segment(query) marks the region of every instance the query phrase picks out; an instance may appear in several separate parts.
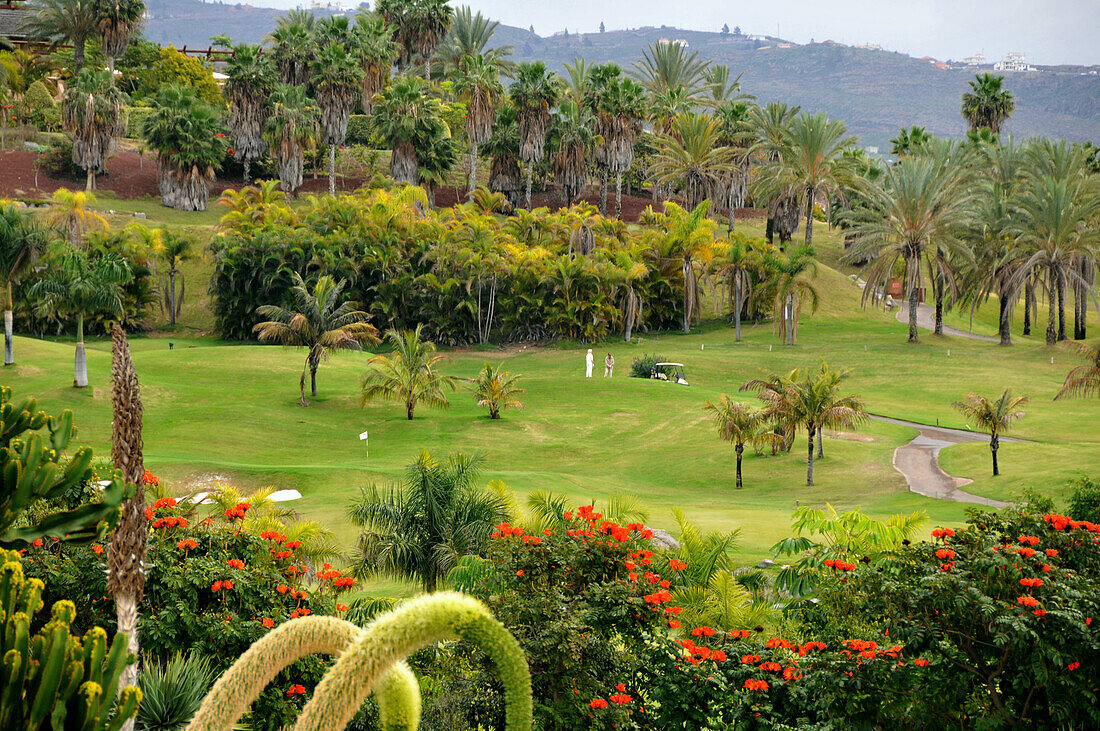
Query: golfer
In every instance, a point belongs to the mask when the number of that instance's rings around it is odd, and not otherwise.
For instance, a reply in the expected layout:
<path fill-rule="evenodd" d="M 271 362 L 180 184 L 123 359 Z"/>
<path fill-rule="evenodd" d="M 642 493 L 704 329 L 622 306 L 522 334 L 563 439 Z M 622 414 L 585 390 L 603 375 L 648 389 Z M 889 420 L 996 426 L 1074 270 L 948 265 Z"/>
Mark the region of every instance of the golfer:
<path fill-rule="evenodd" d="M 586 359 L 586 377 L 591 379 L 594 363 L 594 358 L 592 349 L 591 348 L 587 350 Z"/>

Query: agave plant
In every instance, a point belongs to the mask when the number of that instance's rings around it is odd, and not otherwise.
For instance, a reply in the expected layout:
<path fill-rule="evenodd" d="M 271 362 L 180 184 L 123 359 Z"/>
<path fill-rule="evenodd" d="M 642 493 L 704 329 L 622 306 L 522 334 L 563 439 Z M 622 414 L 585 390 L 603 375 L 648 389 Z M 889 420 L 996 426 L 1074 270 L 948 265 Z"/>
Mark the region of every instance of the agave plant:
<path fill-rule="evenodd" d="M 177 731 L 187 725 L 198 711 L 207 692 L 218 675 L 205 656 L 189 654 L 176 654 L 163 663 L 154 660 L 143 667 L 139 675 L 139 686 L 142 691 L 142 699 L 135 722 L 135 731 Z"/>

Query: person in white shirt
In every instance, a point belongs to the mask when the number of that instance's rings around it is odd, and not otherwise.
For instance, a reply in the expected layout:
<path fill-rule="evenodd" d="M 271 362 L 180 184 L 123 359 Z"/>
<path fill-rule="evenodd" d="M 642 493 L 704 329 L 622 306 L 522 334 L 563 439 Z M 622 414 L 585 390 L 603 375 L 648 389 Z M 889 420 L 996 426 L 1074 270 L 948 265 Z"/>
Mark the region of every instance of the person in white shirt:
<path fill-rule="evenodd" d="M 591 348 L 587 350 L 586 359 L 586 377 L 591 379 L 594 363 L 594 358 L 592 349 Z"/>

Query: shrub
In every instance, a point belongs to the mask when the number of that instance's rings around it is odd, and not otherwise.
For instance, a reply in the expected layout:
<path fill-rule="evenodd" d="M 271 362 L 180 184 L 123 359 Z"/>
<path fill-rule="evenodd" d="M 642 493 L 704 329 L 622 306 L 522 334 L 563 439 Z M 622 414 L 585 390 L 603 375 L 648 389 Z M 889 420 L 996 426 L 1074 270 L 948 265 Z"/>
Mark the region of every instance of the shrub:
<path fill-rule="evenodd" d="M 183 54 L 171 45 L 159 49 L 158 58 L 153 70 L 152 78 L 148 80 L 152 87 L 146 91 L 148 96 L 157 96 L 161 87 L 175 85 L 193 88 L 200 99 L 214 107 L 224 107 L 224 100 L 220 89 L 214 80 L 211 69 L 207 68 L 196 58 Z"/>
<path fill-rule="evenodd" d="M 64 135 L 57 141 L 49 146 L 40 159 L 41 166 L 53 176 L 66 179 L 83 180 L 86 172 L 73 161 L 73 141 L 70 135 Z"/>
<path fill-rule="evenodd" d="M 1076 486 L 1068 502 L 1068 512 L 1076 518 L 1100 524 L 1100 483 L 1087 476 L 1083 476 L 1075 482 Z"/>
<path fill-rule="evenodd" d="M 125 108 L 124 112 L 126 121 L 125 126 L 125 137 L 132 139 L 142 139 L 145 121 L 153 114 L 154 110 L 150 107 L 140 107 L 130 106 Z"/>
<path fill-rule="evenodd" d="M 346 135 L 346 145 L 350 145 L 373 146 L 373 141 L 370 129 L 370 116 L 361 114 L 350 114 Z"/>
<path fill-rule="evenodd" d="M 18 122 L 25 125 L 32 126 L 41 131 L 56 131 L 60 126 L 60 116 L 57 103 L 42 81 L 36 81 L 29 87 L 16 107 Z"/>
<path fill-rule="evenodd" d="M 650 378 L 654 371 L 661 373 L 665 371 L 664 367 L 659 367 L 655 365 L 659 362 L 665 362 L 667 358 L 657 355 L 650 355 L 647 353 L 640 357 L 635 357 L 631 366 L 631 377 L 642 378 Z"/>

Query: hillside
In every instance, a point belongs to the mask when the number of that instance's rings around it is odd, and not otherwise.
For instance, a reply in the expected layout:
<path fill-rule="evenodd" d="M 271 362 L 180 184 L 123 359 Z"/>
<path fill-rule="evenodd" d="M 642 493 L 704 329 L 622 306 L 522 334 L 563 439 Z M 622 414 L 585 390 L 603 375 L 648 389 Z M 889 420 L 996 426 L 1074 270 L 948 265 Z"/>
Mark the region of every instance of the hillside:
<path fill-rule="evenodd" d="M 500 26 L 494 44 L 513 44 L 517 61 L 543 59 L 554 69 L 581 56 L 592 62 L 613 61 L 628 68 L 650 43 L 663 39 L 683 39 L 704 58 L 729 65 L 737 74 L 743 72 L 743 87 L 762 101 L 782 100 L 843 118 L 866 145 L 884 146 L 900 127 L 918 123 L 941 135 L 961 135 L 965 128 L 958 110 L 960 97 L 974 73 L 974 69 L 941 69 L 928 62 L 896 53 L 842 46 L 828 41 L 802 46 L 779 48 L 780 39 L 751 40 L 748 36 L 682 30 L 666 27 L 545 38 L 520 28 Z M 1038 72 L 1009 74 L 1008 85 L 1017 98 L 1017 109 L 1006 130 L 1016 136 L 1045 135 L 1079 141 L 1100 139 L 1100 76 L 1079 67 L 1048 67 Z M 195 0 L 149 0 L 151 15 L 146 34 L 154 42 L 205 47 L 213 34 L 225 33 L 240 41 L 259 42 L 284 11 L 238 4 L 202 3 Z"/>

